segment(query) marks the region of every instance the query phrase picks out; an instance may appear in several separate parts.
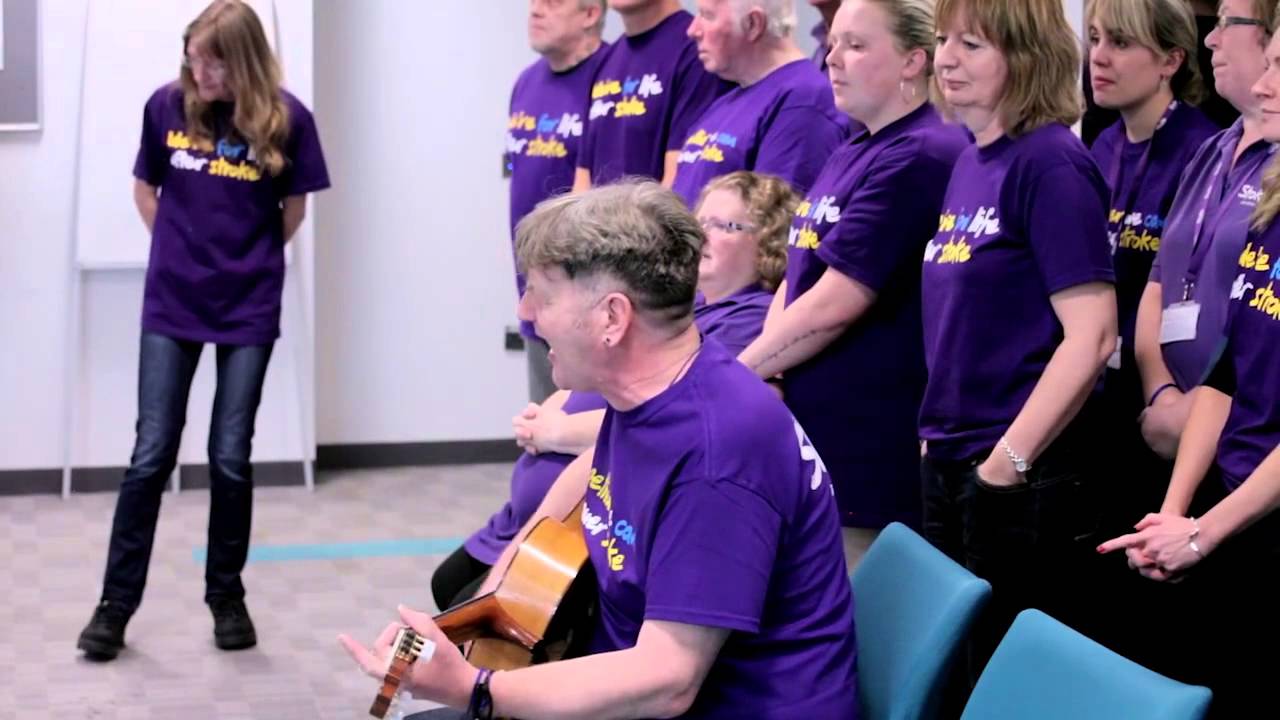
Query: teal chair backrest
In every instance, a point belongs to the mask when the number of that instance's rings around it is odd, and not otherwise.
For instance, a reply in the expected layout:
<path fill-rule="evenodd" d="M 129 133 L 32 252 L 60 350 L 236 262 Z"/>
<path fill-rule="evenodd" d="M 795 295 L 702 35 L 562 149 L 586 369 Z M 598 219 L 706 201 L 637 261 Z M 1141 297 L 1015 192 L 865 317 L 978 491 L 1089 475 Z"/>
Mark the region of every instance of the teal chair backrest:
<path fill-rule="evenodd" d="M 990 585 L 963 568 L 903 524 L 892 523 L 881 532 L 851 576 L 854 597 L 859 691 L 864 720 L 932 720 L 938 716 L 938 703 L 950 669 L 975 618 L 990 596 Z"/>
<path fill-rule="evenodd" d="M 1156 673 L 1113 652 L 1037 610 L 1026 610 L 1019 614 L 982 673 L 962 716 L 962 720 L 1079 720 L 1200 720 L 1211 702 L 1211 692 L 1206 688 L 1182 684 Z"/>

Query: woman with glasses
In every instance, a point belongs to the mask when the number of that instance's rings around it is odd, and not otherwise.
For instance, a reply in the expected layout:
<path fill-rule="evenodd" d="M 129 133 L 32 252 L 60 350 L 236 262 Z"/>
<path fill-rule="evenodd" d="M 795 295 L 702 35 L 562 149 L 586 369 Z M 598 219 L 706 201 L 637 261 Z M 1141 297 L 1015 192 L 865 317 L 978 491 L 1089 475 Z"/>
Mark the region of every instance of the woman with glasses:
<path fill-rule="evenodd" d="M 740 170 L 709 181 L 694 208 L 706 238 L 701 251 L 693 320 L 703 336 L 721 344 L 734 357 L 759 335 L 775 290 L 782 279 L 786 261 L 786 235 L 797 199 L 787 183 L 778 178 Z M 569 463 L 594 445 L 604 416 L 605 400 L 597 393 L 559 390 L 541 404 L 531 404 L 513 420 L 516 441 L 525 451 L 512 470 L 509 501 L 438 568 L 431 578 L 432 595 L 441 610 L 473 597 L 494 563 L 540 505 L 548 489 Z"/>
<path fill-rule="evenodd" d="M 1231 287 L 1236 275 L 1236 262 L 1245 245 L 1249 217 L 1261 195 L 1263 167 L 1275 148 L 1261 136 L 1262 115 L 1257 98 L 1249 91 L 1265 69 L 1263 50 L 1276 16 L 1276 4 L 1271 0 L 1223 0 L 1218 25 L 1207 39 L 1218 90 L 1241 114 L 1239 120 L 1204 143 L 1184 171 L 1138 311 L 1135 332 L 1135 353 L 1146 407 L 1141 416 L 1141 432 L 1153 452 L 1172 461 L 1189 416 L 1192 389 L 1201 382 L 1223 338 Z M 1177 504 L 1192 499 L 1178 497 Z"/>
<path fill-rule="evenodd" d="M 284 246 L 303 221 L 307 195 L 330 185 L 312 113 L 281 86 L 281 73 L 256 14 L 240 0 L 217 0 L 188 25 L 183 40 L 185 56 L 179 79 L 156 90 L 145 106 L 133 197 L 152 238 L 143 302 L 136 444 L 118 495 L 100 603 L 77 643 L 90 657 L 113 659 L 123 647 L 125 625 L 142 600 L 163 489 L 176 463 L 191 382 L 204 344 L 216 345 L 217 381 L 208 443 L 211 496 L 205 599 L 213 614 L 215 645 L 228 651 L 256 645 L 256 634 L 243 600 L 245 590 L 240 576 L 248 555 L 253 488 L 251 441 L 269 359 L 280 328 L 281 298 L 285 272 Z"/>
<path fill-rule="evenodd" d="M 1182 458 L 1196 456 L 1196 417 L 1214 416 L 1213 403 L 1202 405 L 1204 395 L 1221 398 L 1221 392 L 1203 384 L 1227 337 L 1231 308 L 1244 292 L 1240 264 L 1250 246 L 1250 225 L 1263 194 L 1265 169 L 1275 147 L 1264 134 L 1265 117 L 1260 99 L 1251 91 L 1266 69 L 1264 49 L 1277 13 L 1273 0 L 1223 0 L 1217 27 L 1207 37 L 1219 92 L 1242 114 L 1238 121 L 1202 145 L 1184 171 L 1138 311 L 1135 348 L 1147 407 L 1140 416 L 1142 433 L 1151 450 L 1174 465 L 1149 478 L 1135 477 L 1129 480 L 1144 487 L 1147 507 L 1125 507 L 1129 514 L 1116 532 L 1126 532 L 1150 510 L 1165 518 L 1200 517 L 1226 494 L 1227 484 L 1203 480 L 1205 472 Z M 1187 641 L 1194 634 L 1169 634 L 1168 626 L 1210 618 L 1215 611 L 1206 609 L 1220 591 L 1214 573 L 1193 572 L 1181 583 L 1153 583 L 1130 573 L 1128 605 L 1142 608 L 1150 623 L 1132 623 L 1128 614 L 1117 615 L 1114 632 L 1126 653 L 1155 670 L 1180 680 L 1217 685 L 1217 681 L 1206 675 L 1205 653 L 1192 650 Z M 1131 550 L 1130 567 L 1141 559 Z"/>
<path fill-rule="evenodd" d="M 900 520 L 919 528 L 921 512 L 917 415 L 925 382 L 921 321 L 919 257 L 936 229 L 942 199 L 954 160 L 968 143 L 960 127 L 945 124 L 928 99 L 934 44 L 933 0 L 847 0 L 835 15 L 830 37 L 829 72 L 838 108 L 866 127 L 833 155 L 796 211 L 790 232 L 787 277 L 772 306 L 762 334 L 739 358 L 764 378 L 781 378 L 785 401 L 809 436 L 833 479 L 851 561 L 883 525 Z"/>
<path fill-rule="evenodd" d="M 1175 638 L 1186 681 L 1206 684 L 1215 692 L 1209 718 L 1275 717 L 1277 713 L 1274 660 L 1248 658 L 1251 653 L 1266 652 L 1280 644 L 1280 618 L 1275 609 L 1280 586 L 1280 382 L 1276 352 L 1280 344 L 1280 262 L 1280 160 L 1269 160 L 1255 208 L 1248 216 L 1245 244 L 1235 259 L 1223 346 L 1202 384 L 1194 390 L 1191 410 L 1178 450 L 1168 497 L 1160 511 L 1141 518 L 1132 533 L 1101 544 L 1099 552 L 1125 551 L 1129 566 L 1145 577 L 1165 584 L 1183 580 L 1191 596 L 1179 615 L 1159 619 L 1165 632 Z M 1266 68 L 1253 85 L 1255 126 L 1266 143 L 1280 143 L 1280 38 L 1272 37 L 1265 51 Z M 1204 503 L 1200 512 L 1192 511 L 1192 498 L 1200 487 L 1212 488 L 1215 502 Z M 1133 614 L 1152 620 L 1151 604 L 1131 606 Z"/>

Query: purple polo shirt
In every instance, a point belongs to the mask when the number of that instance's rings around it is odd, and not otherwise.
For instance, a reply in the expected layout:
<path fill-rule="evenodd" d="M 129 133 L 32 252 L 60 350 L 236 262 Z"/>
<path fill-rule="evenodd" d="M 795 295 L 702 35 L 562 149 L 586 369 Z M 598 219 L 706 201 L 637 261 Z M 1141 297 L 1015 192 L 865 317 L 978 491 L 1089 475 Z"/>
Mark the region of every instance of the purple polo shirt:
<path fill-rule="evenodd" d="M 835 152 L 796 211 L 789 238 L 786 298 L 788 306 L 809 290 L 829 268 L 876 291 L 876 302 L 849 329 L 813 358 L 784 373 L 785 400 L 821 454 L 832 477 L 844 525 L 878 528 L 896 519 L 918 527 L 921 508 L 918 475 L 919 456 L 917 420 L 925 379 L 921 323 L 919 256 L 936 229 L 936 221 L 954 161 L 969 142 L 964 130 L 944 123 L 934 107 L 926 104 L 871 136 L 864 131 Z"/>
<path fill-rule="evenodd" d="M 847 720 L 858 717 L 852 597 L 843 559 L 838 518 L 830 483 L 816 452 L 776 394 L 713 339 L 706 339 L 685 376 L 660 394 L 628 412 L 607 409 L 594 457 L 582 522 L 599 589 L 599 610 L 591 652 L 607 652 L 633 647 L 643 622 L 654 619 L 730 630 L 686 718 L 754 718 Z"/>
<path fill-rule="evenodd" d="M 602 45 L 596 52 L 573 67 L 559 72 L 553 71 L 546 59 L 540 59 L 524 70 L 516 82 L 511 95 L 505 156 L 510 172 L 510 222 L 513 251 L 516 224 L 543 200 L 570 190 L 573 184 L 577 158 L 586 123 L 591 83 L 608 46 Z M 532 323 L 521 321 L 521 333 L 526 337 L 536 337 Z M 524 276 L 516 271 L 517 295 L 524 293 Z"/>
<path fill-rule="evenodd" d="M 256 161 L 252 149 L 234 131 L 231 120 L 234 107 L 230 102 L 212 104 L 213 143 L 200 143 L 187 135 L 181 86 L 173 82 L 153 92 L 144 109 L 140 145 L 133 172 L 135 178 L 160 189 L 145 284 L 142 317 L 142 330 L 178 339 L 232 345 L 263 345 L 277 339 L 285 271 L 282 201 L 286 198 L 325 189 L 330 185 L 316 127 L 310 112 L 293 94 L 280 90 L 288 113 L 289 131 L 284 150 L 287 165 L 280 175 L 272 178 Z"/>
<path fill-rule="evenodd" d="M 492 565 L 507 545 L 534 514 L 551 486 L 575 456 L 568 454 L 545 452 L 536 455 L 525 453 L 517 461 L 511 474 L 509 501 L 463 544 L 467 553 L 477 560 Z M 752 284 L 715 303 L 709 303 L 699 294 L 695 302 L 694 321 L 702 334 L 723 344 L 735 357 L 761 333 L 773 295 Z M 562 410 L 568 414 L 604 409 L 607 403 L 596 393 L 574 391 L 566 400 Z"/>
<path fill-rule="evenodd" d="M 1062 339 L 1063 331 L 1049 300 L 1053 294 L 1090 282 L 1115 282 L 1105 221 L 1110 193 L 1103 176 L 1079 139 L 1066 127 L 1055 122 L 1015 138 L 1004 136 L 985 147 L 970 146 L 961 154 L 952 173 L 935 237 L 925 246 L 923 275 L 924 343 L 929 375 L 921 410 L 920 434 L 928 443 L 929 456 L 944 460 L 966 460 L 990 451 L 1021 410 Z"/>
<path fill-rule="evenodd" d="M 1248 233 L 1249 219 L 1261 195 L 1263 173 L 1275 149 L 1261 139 L 1246 149 L 1232 167 L 1231 162 L 1243 132 L 1243 120 L 1239 120 L 1204 143 L 1185 169 L 1149 279 L 1161 284 L 1162 309 L 1183 300 L 1189 278 L 1196 279 L 1187 297 L 1201 305 L 1195 339 L 1161 344 L 1162 356 L 1180 389 L 1189 390 L 1202 382 L 1223 340 L 1227 321 L 1230 289 L 1238 274 L 1237 263 Z M 1197 244 L 1197 219 L 1202 211 L 1204 219 Z"/>
<path fill-rule="evenodd" d="M 1206 383 L 1232 396 L 1231 407 L 1219 441 L 1216 460 L 1228 490 L 1235 491 L 1280 444 L 1280 374 L 1277 370 L 1276 351 L 1280 344 L 1280 225 L 1273 221 L 1265 231 L 1251 233 L 1238 259 L 1238 274 L 1230 290 L 1231 305 L 1226 349 Z"/>
<path fill-rule="evenodd" d="M 748 170 L 783 178 L 800 194 L 806 191 L 827 159 L 845 137 L 848 129 L 847 118 L 835 108 L 831 88 L 825 76 L 802 58 L 782 66 L 750 86 L 736 88 L 719 98 L 696 123 L 680 154 L 673 190 L 692 208 L 703 188 L 713 178 L 740 170 Z"/>
<path fill-rule="evenodd" d="M 666 152 L 680 149 L 696 121 L 717 97 L 732 87 L 705 70 L 697 56 L 696 44 L 685 34 L 693 16 L 682 10 L 666 18 L 653 28 L 638 35 L 621 37 L 609 48 L 592 86 L 588 122 L 576 166 L 590 171 L 592 186 L 601 186 L 627 176 L 642 176 L 658 180 L 662 178 Z"/>

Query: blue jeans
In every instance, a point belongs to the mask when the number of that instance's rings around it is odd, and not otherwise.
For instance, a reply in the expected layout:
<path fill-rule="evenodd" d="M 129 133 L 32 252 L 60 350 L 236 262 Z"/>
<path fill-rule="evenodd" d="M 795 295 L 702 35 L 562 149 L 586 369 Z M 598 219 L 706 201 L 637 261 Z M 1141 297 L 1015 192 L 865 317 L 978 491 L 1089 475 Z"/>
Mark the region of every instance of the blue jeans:
<path fill-rule="evenodd" d="M 176 463 L 191 384 L 204 344 L 144 332 L 141 339 L 138 391 L 138 416 L 135 447 L 121 486 L 116 507 L 101 599 L 118 602 L 133 610 L 140 604 L 149 565 L 162 493 Z M 239 576 L 247 559 L 251 525 L 252 489 L 251 443 L 265 375 L 274 344 L 251 346 L 217 345 L 217 379 L 208 446 L 211 488 L 205 600 L 217 597 L 243 598 L 245 592 Z"/>

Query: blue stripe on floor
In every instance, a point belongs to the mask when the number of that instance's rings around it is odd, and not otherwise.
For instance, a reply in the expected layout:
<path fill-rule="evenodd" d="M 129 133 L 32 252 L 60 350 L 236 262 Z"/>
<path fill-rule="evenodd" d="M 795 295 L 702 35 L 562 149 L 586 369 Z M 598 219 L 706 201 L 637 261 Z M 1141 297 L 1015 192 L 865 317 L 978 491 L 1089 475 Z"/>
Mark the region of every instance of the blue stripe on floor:
<path fill-rule="evenodd" d="M 273 562 L 307 560 L 324 560 L 381 557 L 404 556 L 441 555 L 449 554 L 462 545 L 464 538 L 422 538 L 411 539 L 319 544 L 267 545 L 251 545 L 248 562 Z M 203 564 L 206 558 L 206 547 L 193 548 L 193 558 L 196 563 Z"/>

